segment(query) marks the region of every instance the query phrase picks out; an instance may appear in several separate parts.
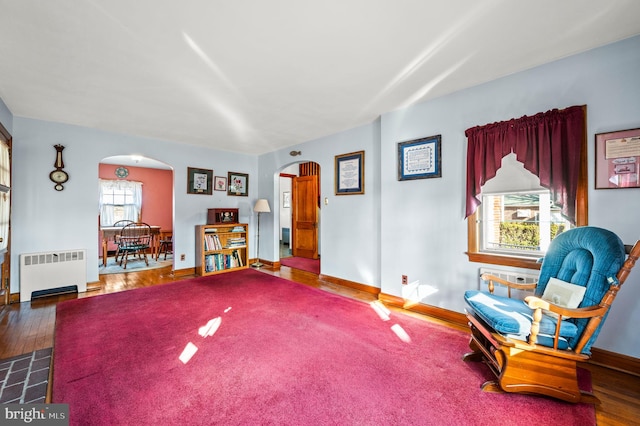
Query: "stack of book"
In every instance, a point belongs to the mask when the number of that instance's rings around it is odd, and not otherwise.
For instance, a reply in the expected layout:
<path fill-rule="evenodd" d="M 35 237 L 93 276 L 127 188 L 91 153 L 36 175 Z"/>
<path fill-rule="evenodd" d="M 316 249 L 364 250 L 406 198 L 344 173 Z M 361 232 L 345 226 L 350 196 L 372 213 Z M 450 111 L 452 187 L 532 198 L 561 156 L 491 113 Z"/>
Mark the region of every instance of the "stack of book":
<path fill-rule="evenodd" d="M 246 246 L 246 238 L 244 237 L 231 237 L 227 239 L 227 247 L 230 248 L 238 247 L 242 247 Z"/>

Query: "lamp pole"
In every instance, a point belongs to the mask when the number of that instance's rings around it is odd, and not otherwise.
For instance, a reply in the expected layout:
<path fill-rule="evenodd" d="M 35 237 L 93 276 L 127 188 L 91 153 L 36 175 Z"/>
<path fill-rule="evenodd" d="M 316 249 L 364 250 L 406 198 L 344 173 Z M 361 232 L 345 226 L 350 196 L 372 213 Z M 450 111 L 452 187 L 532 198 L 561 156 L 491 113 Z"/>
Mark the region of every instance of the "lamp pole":
<path fill-rule="evenodd" d="M 250 265 L 255 268 L 259 268 L 265 266 L 260 262 L 259 251 L 260 221 L 260 217 L 261 213 L 265 212 L 266 213 L 270 212 L 270 208 L 267 199 L 258 199 L 254 207 L 254 212 L 257 212 L 258 216 L 257 233 L 257 257 L 256 262 Z"/>

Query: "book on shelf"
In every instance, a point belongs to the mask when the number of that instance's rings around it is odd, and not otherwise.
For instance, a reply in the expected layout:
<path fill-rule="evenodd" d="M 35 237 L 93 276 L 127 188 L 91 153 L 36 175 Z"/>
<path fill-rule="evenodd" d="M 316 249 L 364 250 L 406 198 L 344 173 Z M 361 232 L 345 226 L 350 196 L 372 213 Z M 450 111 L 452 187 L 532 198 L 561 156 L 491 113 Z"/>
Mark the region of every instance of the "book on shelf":
<path fill-rule="evenodd" d="M 205 272 L 213 272 L 222 270 L 235 268 L 244 266 L 242 258 L 237 250 L 234 250 L 231 254 L 219 253 L 210 254 L 205 256 Z"/>
<path fill-rule="evenodd" d="M 239 226 L 235 226 L 231 231 L 232 232 L 245 232 L 245 230 L 244 226 L 243 226 L 237 225 Z"/>
<path fill-rule="evenodd" d="M 218 235 L 205 235 L 204 238 L 205 251 L 220 250 L 223 248 L 223 247 L 220 240 Z"/>
<path fill-rule="evenodd" d="M 227 248 L 242 247 L 246 246 L 246 238 L 244 237 L 238 237 L 234 238 L 228 238 L 227 241 Z"/>

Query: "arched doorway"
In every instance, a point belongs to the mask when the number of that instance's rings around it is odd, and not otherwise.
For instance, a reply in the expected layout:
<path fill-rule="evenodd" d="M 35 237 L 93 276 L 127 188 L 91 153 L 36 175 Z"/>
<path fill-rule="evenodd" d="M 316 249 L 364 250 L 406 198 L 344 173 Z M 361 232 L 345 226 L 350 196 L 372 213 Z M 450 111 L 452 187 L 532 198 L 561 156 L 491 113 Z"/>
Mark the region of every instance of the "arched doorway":
<path fill-rule="evenodd" d="M 279 243 L 281 265 L 319 273 L 321 245 L 320 232 L 320 165 L 314 162 L 303 162 L 290 165 L 282 169 L 279 175 L 279 190 L 280 216 L 279 225 L 280 245 Z"/>
<path fill-rule="evenodd" d="M 173 256 L 167 256 L 166 261 L 157 257 L 160 241 L 173 236 L 174 206 L 173 182 L 174 178 L 172 167 L 159 161 L 145 157 L 129 155 L 107 157 L 99 162 L 99 196 L 100 210 L 98 219 L 99 245 L 99 274 L 134 272 L 138 270 L 164 267 L 169 265 L 173 266 Z M 110 228 L 118 221 L 123 219 L 150 224 L 153 230 L 152 246 L 148 254 L 149 266 L 144 262 L 128 263 L 126 271 L 121 268 L 115 257 L 117 247 L 114 243 L 117 232 Z M 140 191 L 138 195 L 133 195 L 136 190 Z"/>

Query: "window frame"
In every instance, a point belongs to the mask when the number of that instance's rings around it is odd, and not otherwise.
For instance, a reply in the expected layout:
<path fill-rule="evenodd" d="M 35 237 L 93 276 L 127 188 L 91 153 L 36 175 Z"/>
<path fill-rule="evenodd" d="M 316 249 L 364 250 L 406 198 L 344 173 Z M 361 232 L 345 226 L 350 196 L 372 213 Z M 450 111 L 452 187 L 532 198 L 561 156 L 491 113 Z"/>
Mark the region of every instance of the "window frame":
<path fill-rule="evenodd" d="M 126 208 L 126 206 L 134 206 L 137 210 L 137 218 L 125 218 L 123 219 L 131 220 L 135 222 L 140 222 L 142 215 L 142 195 L 140 192 L 140 204 L 138 205 L 136 201 L 136 191 L 133 187 L 124 189 L 122 194 L 117 194 L 112 190 L 110 193 L 104 194 L 104 186 L 114 182 L 120 182 L 143 185 L 139 182 L 103 179 L 100 179 L 100 208 L 99 219 L 101 227 L 106 226 L 112 226 L 112 224 L 106 225 L 103 222 L 103 215 L 105 206 L 111 206 L 111 208 Z M 118 204 L 107 202 L 105 202 L 105 196 L 110 197 L 115 202 L 115 198 L 119 196 L 123 197 L 125 202 L 130 195 L 133 198 L 132 203 Z M 127 194 L 128 190 L 132 192 L 132 194 Z M 117 219 L 112 222 L 117 222 Z"/>
<path fill-rule="evenodd" d="M 466 253 L 470 262 L 482 263 L 499 265 L 529 269 L 540 269 L 541 264 L 533 259 L 522 256 L 488 253 L 480 251 L 480 237 L 481 233 L 478 215 L 478 208 L 476 211 L 467 218 L 468 240 L 468 247 Z M 588 170 L 587 147 L 587 138 L 586 119 L 585 124 L 584 136 L 581 144 L 580 161 L 580 168 L 578 176 L 578 181 L 577 196 L 575 201 L 576 205 L 576 227 L 584 226 L 588 226 Z"/>

